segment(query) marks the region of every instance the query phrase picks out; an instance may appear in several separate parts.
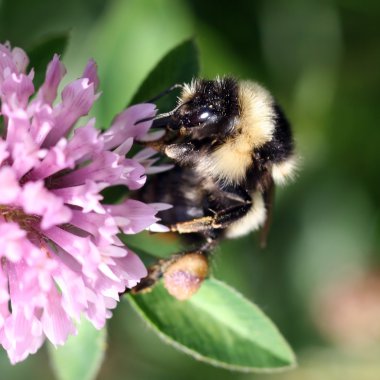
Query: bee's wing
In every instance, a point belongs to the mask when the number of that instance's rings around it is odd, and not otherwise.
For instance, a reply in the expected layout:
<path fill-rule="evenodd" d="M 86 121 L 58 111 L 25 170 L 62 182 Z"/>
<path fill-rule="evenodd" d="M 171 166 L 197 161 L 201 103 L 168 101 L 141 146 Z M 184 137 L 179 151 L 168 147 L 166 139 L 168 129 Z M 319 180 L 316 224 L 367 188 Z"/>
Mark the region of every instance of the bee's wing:
<path fill-rule="evenodd" d="M 273 180 L 272 177 L 271 177 L 266 189 L 263 193 L 263 197 L 267 214 L 265 222 L 260 231 L 259 240 L 260 238 L 260 246 L 261 248 L 265 248 L 267 244 L 267 237 L 268 237 L 271 224 L 272 220 L 273 209 L 275 194 L 275 185 Z"/>

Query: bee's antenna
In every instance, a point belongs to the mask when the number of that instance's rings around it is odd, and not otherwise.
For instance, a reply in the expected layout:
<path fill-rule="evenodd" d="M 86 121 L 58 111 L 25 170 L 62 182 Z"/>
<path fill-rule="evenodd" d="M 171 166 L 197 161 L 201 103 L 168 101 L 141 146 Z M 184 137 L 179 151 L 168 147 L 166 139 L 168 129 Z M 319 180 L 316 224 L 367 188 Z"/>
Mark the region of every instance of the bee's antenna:
<path fill-rule="evenodd" d="M 183 88 L 183 84 L 174 84 L 174 85 L 165 90 L 156 96 L 152 98 L 145 102 L 148 103 L 152 103 L 164 96 L 168 94 L 176 89 L 181 88 L 181 89 Z"/>
<path fill-rule="evenodd" d="M 157 100 L 175 90 L 179 88 L 183 88 L 184 84 L 174 84 L 174 85 L 168 88 L 156 96 L 146 101 L 142 102 L 143 103 L 153 103 Z M 146 118 L 138 120 L 134 123 L 135 125 L 143 122 L 153 120 L 157 120 L 162 118 L 171 116 L 179 107 L 176 107 L 176 108 L 169 112 Z"/>
<path fill-rule="evenodd" d="M 175 109 L 169 112 L 160 114 L 153 116 L 137 120 L 134 124 L 135 125 L 136 125 L 143 122 L 153 120 L 158 120 L 163 118 L 172 116 L 174 113 L 178 108 L 177 106 Z"/>
<path fill-rule="evenodd" d="M 149 117 L 137 120 L 134 124 L 134 125 L 138 125 L 137 124 L 152 120 L 153 120 L 157 117 L 156 116 L 152 116 L 150 117 Z"/>
<path fill-rule="evenodd" d="M 135 125 L 136 125 L 143 122 L 153 120 L 155 121 L 158 120 L 171 117 L 176 111 L 187 103 L 183 103 L 179 105 L 172 110 L 168 112 L 159 114 L 158 115 L 145 118 L 137 120 L 134 124 Z M 157 127 L 156 125 L 155 127 Z"/>

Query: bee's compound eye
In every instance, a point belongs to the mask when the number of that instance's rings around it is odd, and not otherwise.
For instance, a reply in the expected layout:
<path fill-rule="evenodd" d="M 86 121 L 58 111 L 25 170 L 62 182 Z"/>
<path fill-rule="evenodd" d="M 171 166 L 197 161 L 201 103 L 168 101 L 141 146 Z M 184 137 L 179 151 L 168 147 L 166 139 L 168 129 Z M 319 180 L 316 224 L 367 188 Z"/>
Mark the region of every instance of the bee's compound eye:
<path fill-rule="evenodd" d="M 217 114 L 215 111 L 208 107 L 202 107 L 202 108 L 195 110 L 195 111 L 191 120 L 193 124 L 193 125 L 200 124 L 207 124 L 215 122 L 217 119 Z"/>
<path fill-rule="evenodd" d="M 210 113 L 211 112 L 205 111 L 201 113 L 199 117 L 200 120 L 202 121 L 206 120 L 211 116 Z"/>
<path fill-rule="evenodd" d="M 184 109 L 182 114 L 179 117 L 185 127 L 185 128 L 189 128 L 207 125 L 213 123 L 215 123 L 218 119 L 218 113 L 207 105 L 190 105 Z"/>

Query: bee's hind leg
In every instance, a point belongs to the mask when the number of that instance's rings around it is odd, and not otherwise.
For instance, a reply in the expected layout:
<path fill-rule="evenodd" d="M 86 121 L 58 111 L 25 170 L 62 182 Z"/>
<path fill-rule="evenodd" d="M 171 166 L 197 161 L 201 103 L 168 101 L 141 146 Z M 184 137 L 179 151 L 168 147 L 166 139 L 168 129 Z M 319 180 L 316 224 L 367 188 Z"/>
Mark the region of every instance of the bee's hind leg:
<path fill-rule="evenodd" d="M 209 255 L 218 243 L 217 234 L 210 233 L 205 236 L 205 240 L 199 248 L 184 252 L 175 254 L 166 259 L 162 259 L 148 268 L 148 275 L 142 279 L 140 283 L 131 290 L 132 294 L 149 292 L 162 277 L 164 278 L 164 284 L 169 293 L 179 300 L 184 300 L 190 298 L 199 288 L 204 279 L 207 277 L 209 265 L 208 264 Z"/>

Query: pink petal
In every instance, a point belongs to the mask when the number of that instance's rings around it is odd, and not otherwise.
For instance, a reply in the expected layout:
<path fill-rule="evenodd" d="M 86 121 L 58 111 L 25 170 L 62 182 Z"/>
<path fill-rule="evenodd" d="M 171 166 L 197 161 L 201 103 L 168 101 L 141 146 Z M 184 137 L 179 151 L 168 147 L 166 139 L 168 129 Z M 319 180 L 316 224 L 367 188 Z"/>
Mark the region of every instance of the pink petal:
<path fill-rule="evenodd" d="M 147 230 L 151 232 L 162 233 L 168 232 L 171 230 L 168 227 L 158 223 L 154 223 L 148 227 Z"/>
<path fill-rule="evenodd" d="M 84 184 L 86 179 L 93 181 L 101 181 L 109 184 L 113 184 L 120 179 L 124 168 L 119 165 L 119 157 L 118 155 L 108 151 L 103 151 L 92 160 L 88 165 L 68 173 L 57 179 L 56 184 L 61 187 L 75 186 Z"/>
<path fill-rule="evenodd" d="M 19 73 L 24 73 L 29 63 L 29 59 L 27 55 L 23 49 L 16 47 L 12 49 L 12 58 L 15 65 Z"/>
<path fill-rule="evenodd" d="M 69 141 L 67 148 L 67 153 L 73 160 L 78 161 L 83 161 L 99 153 L 103 150 L 103 142 L 99 135 L 100 133 L 95 127 L 95 119 L 91 118 L 84 126 L 79 127 L 74 130 L 74 135 Z"/>
<path fill-rule="evenodd" d="M 146 277 L 147 271 L 144 265 L 140 259 L 136 254 L 129 250 L 128 255 L 123 258 L 115 259 L 116 267 L 116 271 L 125 278 L 127 287 L 131 288 L 135 286 L 140 282 L 141 278 Z"/>
<path fill-rule="evenodd" d="M 40 161 L 34 165 L 35 168 L 28 175 L 28 179 L 34 181 L 46 178 L 64 169 L 69 169 L 73 168 L 75 163 L 72 157 L 67 154 L 67 140 L 62 137 L 55 146 L 48 150 L 47 154 L 42 161 Z"/>
<path fill-rule="evenodd" d="M 34 353 L 39 349 L 43 342 L 42 332 L 40 322 L 33 316 L 27 319 L 22 310 L 15 308 L 7 319 L 4 326 L 4 333 L 0 338 L 0 342 L 7 351 L 9 357 L 12 364 L 14 364 L 25 359 L 30 354 Z"/>
<path fill-rule="evenodd" d="M 7 150 L 7 145 L 5 141 L 0 138 L 0 166 L 4 161 L 4 160 L 8 158 L 9 156 L 9 152 Z"/>
<path fill-rule="evenodd" d="M 115 241 L 115 237 L 119 231 L 116 224 L 114 220 L 111 216 L 98 214 L 92 212 L 85 214 L 78 210 L 73 210 L 73 216 L 71 222 L 71 224 L 90 234 L 94 236 L 98 245 L 101 246 L 105 245 L 107 243 L 112 245 Z"/>
<path fill-rule="evenodd" d="M 141 162 L 152 157 L 157 154 L 157 151 L 151 148 L 145 148 L 141 150 L 136 154 L 135 154 L 133 158 L 140 162 Z"/>
<path fill-rule="evenodd" d="M 157 212 L 167 210 L 173 208 L 173 205 L 165 203 L 149 203 L 149 206 L 153 207 L 156 211 Z"/>
<path fill-rule="evenodd" d="M 139 104 L 128 108 L 117 116 L 112 123 L 111 127 L 103 134 L 105 141 L 105 145 L 106 149 L 111 149 L 123 143 L 129 137 L 138 138 L 145 135 L 152 124 L 152 120 L 147 121 L 136 124 L 135 123 L 140 120 L 153 117 L 156 111 L 155 105 L 146 103 L 148 104 Z"/>
<path fill-rule="evenodd" d="M 10 222 L 5 223 L 0 221 L 0 257 L 5 257 L 9 260 L 13 262 L 19 261 L 28 250 L 32 248 L 30 243 L 28 239 L 26 239 L 26 232 L 20 228 L 18 224 Z"/>
<path fill-rule="evenodd" d="M 3 80 L 14 72 L 14 73 L 18 73 L 17 67 L 13 59 L 9 46 L 5 46 L 0 44 L 0 85 L 2 84 Z"/>
<path fill-rule="evenodd" d="M 160 173 L 171 169 L 175 166 L 174 165 L 168 164 L 167 165 L 151 166 L 146 167 L 146 174 L 155 174 Z"/>
<path fill-rule="evenodd" d="M 144 167 L 133 159 L 123 159 L 122 162 L 124 169 L 119 181 L 115 181 L 114 184 L 124 184 L 128 186 L 130 190 L 135 190 L 141 188 L 145 184 L 146 180 L 145 171 Z"/>
<path fill-rule="evenodd" d="M 43 330 L 47 338 L 55 345 L 63 345 L 67 339 L 69 334 L 76 335 L 77 331 L 73 322 L 67 315 L 61 304 L 61 298 L 58 292 L 54 288 L 49 294 L 48 304 L 44 309 L 43 314 L 41 318 L 41 322 Z"/>
<path fill-rule="evenodd" d="M 21 197 L 22 206 L 25 212 L 31 214 L 36 214 L 42 216 L 41 224 L 41 228 L 45 230 L 53 226 L 69 222 L 71 218 L 71 212 L 69 208 L 65 206 L 61 198 L 57 197 L 46 189 L 42 181 L 35 182 L 29 182 L 24 185 Z"/>
<path fill-rule="evenodd" d="M 97 72 L 97 66 L 94 60 L 92 59 L 91 58 L 88 62 L 82 75 L 83 78 L 87 78 L 89 81 L 90 84 L 91 82 L 94 86 L 95 91 L 98 89 L 99 85 L 99 80 Z"/>
<path fill-rule="evenodd" d="M 55 144 L 59 139 L 67 134 L 79 118 L 87 114 L 97 97 L 94 92 L 94 85 L 86 78 L 84 79 L 80 79 L 70 83 L 64 89 L 62 93 L 62 103 L 55 108 L 54 110 L 56 122 L 53 128 L 46 138 L 43 144 L 44 147 L 49 147 Z"/>
<path fill-rule="evenodd" d="M 4 79 L 1 89 L 1 97 L 2 101 L 9 104 L 13 108 L 26 108 L 27 103 L 29 98 L 34 92 L 34 88 L 32 80 L 33 74 L 29 75 L 12 73 L 13 74 Z"/>
<path fill-rule="evenodd" d="M 83 274 L 91 278 L 96 277 L 96 273 L 98 266 L 101 261 L 101 256 L 98 247 L 88 238 L 77 236 L 58 227 L 53 227 L 43 232 L 47 237 L 64 251 L 72 256 L 82 267 Z"/>
<path fill-rule="evenodd" d="M 52 129 L 55 122 L 53 115 L 53 111 L 51 107 L 47 104 L 42 104 L 39 102 L 33 102 L 29 107 L 28 112 L 32 114 L 32 118 L 31 125 L 29 131 L 31 136 L 34 140 L 39 147 L 45 139 L 48 134 Z"/>
<path fill-rule="evenodd" d="M 103 197 L 100 192 L 105 186 L 90 180 L 86 180 L 85 184 L 76 186 L 54 189 L 51 190 L 52 193 L 58 196 L 66 203 L 75 206 L 82 207 L 80 212 L 86 214 L 93 211 L 99 214 L 104 214 L 105 212 L 103 205 L 100 203 Z"/>
<path fill-rule="evenodd" d="M 12 169 L 8 166 L 3 166 L 5 167 L 0 168 L 0 196 L 1 204 L 11 204 L 16 201 L 18 197 L 20 192 L 20 187 L 16 175 Z"/>
<path fill-rule="evenodd" d="M 152 207 L 142 202 L 135 200 L 129 199 L 121 204 L 117 205 L 107 205 L 107 211 L 111 213 L 114 217 L 117 224 L 122 231 L 126 234 L 134 234 L 142 231 L 147 228 L 158 220 L 155 216 L 156 210 Z"/>
<path fill-rule="evenodd" d="M 14 142 L 12 149 L 12 155 L 13 159 L 12 170 L 16 173 L 18 178 L 20 179 L 34 167 L 38 164 L 45 152 L 39 149 L 39 148 L 31 138 L 29 134 L 26 132 L 23 137 L 21 137 L 22 127 L 20 124 L 19 136 L 23 141 Z"/>
<path fill-rule="evenodd" d="M 125 156 L 130 150 L 132 148 L 133 142 L 133 138 L 129 138 L 125 140 L 125 142 L 115 149 L 114 148 L 114 153 L 116 153 L 121 156 Z"/>
<path fill-rule="evenodd" d="M 8 283 L 8 279 L 6 274 L 2 266 L 0 266 L 0 330 L 5 320 L 5 318 L 9 315 L 8 304 L 9 298 Z"/>
<path fill-rule="evenodd" d="M 139 138 L 138 140 L 142 142 L 146 142 L 153 141 L 157 140 L 165 135 L 166 131 L 164 130 L 158 130 L 156 131 L 147 133 L 147 134 Z"/>
<path fill-rule="evenodd" d="M 57 90 L 60 83 L 62 79 L 66 73 L 65 67 L 61 61 L 60 63 L 59 57 L 56 53 L 50 63 L 49 63 L 47 68 L 45 80 L 38 93 L 37 97 L 40 101 L 51 105 L 55 99 L 57 95 Z"/>
<path fill-rule="evenodd" d="M 158 153 L 154 149 L 148 148 L 144 148 L 146 149 L 143 149 L 134 156 L 133 159 L 137 160 L 139 163 L 145 167 L 146 174 L 154 174 L 169 170 L 169 169 L 173 168 L 174 165 L 170 164 L 166 164 L 157 166 L 151 166 L 159 160 L 159 157 L 150 159 Z"/>
<path fill-rule="evenodd" d="M 69 270 L 62 266 L 60 272 L 62 272 L 54 277 L 56 282 L 59 287 L 62 294 L 62 307 L 69 316 L 79 322 L 82 313 L 86 310 L 88 306 L 87 299 L 87 290 L 84 283 L 82 278 L 75 273 Z"/>
<path fill-rule="evenodd" d="M 95 328 L 100 329 L 101 329 L 105 326 L 105 322 L 107 317 L 107 311 L 104 297 L 100 297 L 94 293 L 93 302 L 89 302 L 88 307 L 85 314 L 87 319 L 93 324 Z"/>

